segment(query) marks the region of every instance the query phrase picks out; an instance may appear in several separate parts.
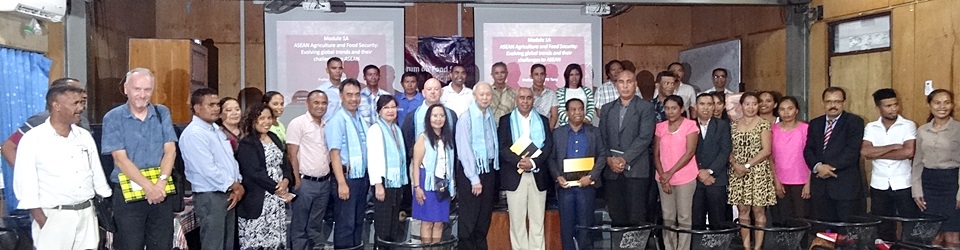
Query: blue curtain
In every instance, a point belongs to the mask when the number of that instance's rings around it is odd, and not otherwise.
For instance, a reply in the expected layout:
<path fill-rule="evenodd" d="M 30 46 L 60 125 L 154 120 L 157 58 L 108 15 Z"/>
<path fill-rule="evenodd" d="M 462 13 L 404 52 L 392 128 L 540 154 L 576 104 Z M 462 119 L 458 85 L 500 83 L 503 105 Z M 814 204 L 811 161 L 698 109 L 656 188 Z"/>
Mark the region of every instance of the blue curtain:
<path fill-rule="evenodd" d="M 0 47 L 0 101 L 0 135 L 3 141 L 17 129 L 30 116 L 45 109 L 45 95 L 48 88 L 49 74 L 52 61 L 42 54 L 4 47 Z M 4 159 L 2 166 L 5 198 L 8 212 L 14 210 L 18 202 L 14 195 L 12 186 L 13 170 Z"/>

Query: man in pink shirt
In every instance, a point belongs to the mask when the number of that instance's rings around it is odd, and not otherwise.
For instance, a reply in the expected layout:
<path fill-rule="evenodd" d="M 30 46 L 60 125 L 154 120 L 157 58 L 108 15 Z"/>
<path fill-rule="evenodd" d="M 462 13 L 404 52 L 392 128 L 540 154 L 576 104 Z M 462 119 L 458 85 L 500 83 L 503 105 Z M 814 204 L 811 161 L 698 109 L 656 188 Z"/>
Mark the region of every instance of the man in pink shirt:
<path fill-rule="evenodd" d="M 320 90 L 313 90 L 308 95 L 307 100 L 308 112 L 292 120 L 287 127 L 287 144 L 289 160 L 293 168 L 295 187 L 293 191 L 299 196 L 292 203 L 292 218 L 288 233 L 291 249 L 297 250 L 312 249 L 323 244 L 321 223 L 330 198 L 331 187 L 329 175 L 330 171 L 330 162 L 324 136 L 325 123 L 323 117 L 327 110 L 328 100 L 327 94 Z"/>

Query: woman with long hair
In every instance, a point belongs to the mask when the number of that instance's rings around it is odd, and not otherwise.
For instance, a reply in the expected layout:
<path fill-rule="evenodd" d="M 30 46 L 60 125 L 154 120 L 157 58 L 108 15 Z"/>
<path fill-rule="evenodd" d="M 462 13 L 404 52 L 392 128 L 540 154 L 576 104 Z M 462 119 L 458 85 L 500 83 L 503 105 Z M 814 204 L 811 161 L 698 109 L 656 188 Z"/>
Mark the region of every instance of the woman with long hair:
<path fill-rule="evenodd" d="M 396 241 L 395 233 L 401 229 L 398 217 L 401 208 L 402 186 L 408 184 L 407 170 L 402 159 L 406 159 L 406 150 L 403 143 L 403 136 L 397 122 L 398 105 L 393 96 L 386 95 L 380 97 L 375 105 L 379 116 L 374 124 L 370 126 L 367 132 L 367 158 L 368 166 L 367 170 L 371 185 L 374 189 L 375 198 L 374 202 L 375 230 L 376 237 L 388 241 Z"/>
<path fill-rule="evenodd" d="M 775 188 L 778 199 L 777 204 L 772 209 L 774 223 L 784 223 L 787 219 L 800 218 L 806 218 L 809 210 L 809 203 L 805 200 L 810 198 L 810 188 L 809 183 L 810 171 L 805 162 L 803 153 L 806 143 L 808 124 L 797 119 L 797 115 L 800 111 L 797 99 L 791 96 L 781 98 L 777 106 L 781 121 L 772 126 L 772 155 L 771 159 L 775 170 Z"/>
<path fill-rule="evenodd" d="M 731 174 L 729 182 L 728 203 L 737 207 L 739 214 L 739 224 L 751 224 L 760 227 L 766 227 L 766 207 L 777 203 L 774 185 L 774 178 L 768 158 L 771 153 L 771 138 L 770 123 L 758 115 L 759 98 L 757 94 L 750 92 L 742 93 L 739 102 L 743 110 L 743 116 L 731 125 L 732 145 L 732 150 L 730 158 Z M 763 231 L 755 231 L 753 242 L 750 237 L 750 229 L 741 228 L 744 249 L 762 249 Z M 751 221 L 751 211 L 753 216 Z"/>
<path fill-rule="evenodd" d="M 278 118 L 283 115 L 285 105 L 284 96 L 280 93 L 276 91 L 268 91 L 263 95 L 262 102 L 270 109 L 271 109 L 275 116 L 275 118 Z M 279 119 L 275 119 L 274 124 L 270 127 L 270 131 L 277 135 L 280 140 L 285 142 L 285 135 L 286 129 L 283 123 L 279 121 Z"/>
<path fill-rule="evenodd" d="M 592 89 L 584 86 L 582 82 L 583 78 L 583 72 L 582 67 L 578 64 L 573 63 L 568 65 L 564 72 L 565 86 L 557 90 L 557 103 L 566 103 L 568 100 L 576 98 L 576 99 L 585 100 L 585 105 L 586 113 L 584 118 L 586 123 L 591 123 L 595 118 L 596 110 L 594 94 Z M 557 127 L 565 125 L 567 122 L 566 110 L 564 106 L 558 106 L 558 121 L 556 125 Z"/>
<path fill-rule="evenodd" d="M 222 131 L 226 136 L 235 152 L 237 150 L 239 139 L 243 134 L 241 127 L 240 129 L 241 115 L 240 103 L 235 98 L 229 97 L 224 97 L 219 101 L 220 111 L 220 117 L 216 122 L 220 127 Z"/>
<path fill-rule="evenodd" d="M 424 123 L 431 127 L 418 136 L 413 151 L 413 156 L 410 168 L 414 199 L 412 207 L 414 218 L 421 221 L 420 235 L 423 243 L 432 243 L 439 242 L 442 236 L 443 224 L 449 221 L 449 211 L 451 199 L 455 194 L 453 173 L 454 169 L 454 145 L 453 128 L 447 125 L 447 120 L 452 119 L 446 116 L 445 108 L 440 104 L 432 104 L 426 111 L 428 115 L 424 117 Z"/>
<path fill-rule="evenodd" d="M 954 103 L 954 94 L 948 90 L 937 89 L 927 96 L 927 105 L 930 111 L 928 122 L 918 128 L 916 139 L 917 148 L 914 155 L 912 174 L 912 195 L 920 209 L 926 213 L 942 215 L 949 218 L 941 224 L 940 232 L 933 243 L 939 245 L 950 248 L 960 248 L 960 194 L 958 182 L 958 169 L 960 169 L 960 139 L 960 123 L 953 117 Z"/>
<path fill-rule="evenodd" d="M 766 120 L 771 124 L 775 124 L 779 122 L 779 116 L 777 112 L 779 100 L 781 97 L 779 93 L 774 91 L 763 91 L 758 94 L 759 100 L 759 108 L 758 110 L 759 116 Z"/>
<path fill-rule="evenodd" d="M 288 191 L 294 185 L 291 181 L 293 177 L 292 169 L 285 152 L 285 146 L 274 133 L 269 131 L 270 126 L 274 123 L 275 117 L 271 109 L 262 104 L 255 104 L 249 110 L 243 122 L 243 128 L 245 135 L 240 141 L 236 156 L 243 179 L 243 184 L 245 192 L 237 207 L 239 237 L 241 249 L 285 249 L 287 238 L 286 214 L 285 203 L 289 203 L 295 196 Z"/>
<path fill-rule="evenodd" d="M 728 114 L 726 108 L 726 94 L 721 91 L 717 92 L 712 92 L 715 107 L 713 115 L 715 119 L 716 118 L 724 120 L 729 122 Z"/>
<path fill-rule="evenodd" d="M 695 154 L 699 137 L 699 127 L 695 121 L 682 116 L 684 104 L 682 98 L 676 95 L 672 95 L 665 98 L 664 105 L 666 120 L 656 124 L 653 146 L 654 162 L 657 180 L 659 182 L 661 202 L 664 224 L 668 226 L 686 229 L 690 229 L 692 224 L 692 208 L 693 198 L 697 185 L 695 181 L 699 172 Z M 663 233 L 665 249 L 670 250 L 684 250 L 690 248 L 691 239 L 689 234 L 679 234 L 665 230 Z"/>

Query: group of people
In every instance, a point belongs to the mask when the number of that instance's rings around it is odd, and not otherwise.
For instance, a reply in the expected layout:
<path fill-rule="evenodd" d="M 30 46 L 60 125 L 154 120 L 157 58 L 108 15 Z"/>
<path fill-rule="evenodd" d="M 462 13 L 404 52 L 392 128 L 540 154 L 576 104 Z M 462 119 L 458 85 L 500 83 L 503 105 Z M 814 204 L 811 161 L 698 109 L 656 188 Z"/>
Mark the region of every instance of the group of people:
<path fill-rule="evenodd" d="M 583 68 L 571 63 L 563 73 L 564 86 L 555 91 L 545 86 L 546 66 L 537 63 L 530 68 L 531 87 L 510 88 L 506 63 L 492 64 L 492 83 L 481 82 L 467 88 L 465 66 L 457 65 L 451 68 L 448 85 L 407 72 L 401 78 L 402 91 L 393 95 L 379 87 L 380 69 L 371 65 L 363 68 L 364 83 L 343 77 L 343 61 L 333 57 L 325 64 L 330 80 L 306 95 L 307 112 L 284 125 L 276 119 L 284 112 L 284 96 L 268 91 L 261 102 L 244 108 L 235 98 L 220 98 L 214 89 L 197 89 L 191 95 L 192 120 L 178 138 L 167 106 L 149 103 L 156 83 L 151 71 L 139 67 L 128 72 L 122 86 L 128 101 L 104 115 L 101 153 L 113 156 L 115 168 L 108 177 L 102 171 L 92 135 L 79 126 L 87 95 L 72 78 L 57 80 L 47 93 L 47 111 L 32 119 L 3 145 L 3 156 L 15 167 L 14 188 L 20 202 L 17 208 L 30 210 L 37 249 L 95 249 L 98 238 L 91 198 L 112 196 L 116 223 L 114 249 L 171 249 L 173 212 L 168 186 L 178 148 L 191 186 L 203 249 L 232 249 L 236 237 L 242 249 L 312 249 L 323 244 L 321 222 L 332 199 L 335 248 L 363 246 L 363 225 L 369 196 L 373 198 L 375 237 L 388 241 L 401 241 L 399 213 L 409 208 L 420 223 L 420 240 L 425 243 L 439 242 L 451 217 L 451 205 L 457 205 L 458 249 L 485 249 L 494 205 L 505 191 L 512 249 L 544 249 L 544 219 L 548 189 L 556 190 L 563 249 L 592 249 L 591 233 L 577 227 L 594 226 L 595 198 L 603 196 L 612 227 L 657 223 L 676 228 L 706 228 L 732 224 L 735 207 L 738 223 L 763 227 L 798 217 L 840 222 L 866 212 L 860 158 L 865 157 L 874 162 L 870 180 L 871 214 L 912 217 L 926 212 L 946 216 L 940 241 L 946 246 L 960 246 L 960 192 L 958 188 L 960 125 L 953 117 L 953 92 L 935 89 L 927 98 L 931 118 L 920 127 L 900 115 L 900 100 L 892 89 L 881 89 L 872 94 L 881 119 L 868 123 L 844 110 L 846 92 L 833 86 L 822 91 L 825 114 L 808 122 L 798 120 L 799 100 L 773 92 L 743 93 L 738 98 L 743 113 L 731 118 L 726 108 L 728 70 L 720 68 L 711 71 L 714 88 L 699 94 L 683 80 L 683 65 L 675 63 L 656 75 L 653 99 L 642 100 L 634 71 L 614 60 L 604 66 L 608 80 L 595 89 L 582 85 Z M 690 235 L 663 232 L 665 249 L 690 249 Z M 740 230 L 745 249 L 762 249 L 762 231 Z M 893 225 L 883 224 L 881 238 L 895 239 Z"/>

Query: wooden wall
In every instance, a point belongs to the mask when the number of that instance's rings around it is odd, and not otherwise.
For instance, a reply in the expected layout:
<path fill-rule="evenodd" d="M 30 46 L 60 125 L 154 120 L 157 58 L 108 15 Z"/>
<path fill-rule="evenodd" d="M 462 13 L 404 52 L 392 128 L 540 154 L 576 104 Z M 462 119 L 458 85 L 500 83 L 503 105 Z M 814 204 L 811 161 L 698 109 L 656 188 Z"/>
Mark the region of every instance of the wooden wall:
<path fill-rule="evenodd" d="M 892 86 L 901 98 L 903 115 L 908 118 L 922 124 L 929 113 L 925 103 L 922 83 L 926 80 L 934 80 L 934 88 L 944 88 L 956 92 L 960 91 L 960 56 L 960 42 L 957 37 L 960 33 L 960 16 L 955 14 L 960 8 L 960 1 L 950 0 L 928 0 L 924 1 L 904 0 L 852 0 L 848 1 L 814 0 L 810 6 L 822 5 L 824 9 L 824 20 L 814 23 L 811 32 L 810 44 L 811 52 L 810 56 L 811 76 L 810 92 L 811 118 L 823 114 L 820 92 L 829 84 L 828 23 L 870 14 L 890 12 L 891 16 Z M 870 98 L 868 97 L 847 97 L 851 98 Z"/>
<path fill-rule="evenodd" d="M 128 69 L 128 39 L 133 38 L 155 38 L 156 20 L 156 3 L 148 1 L 102 0 L 88 3 L 93 5 L 89 9 L 93 11 L 87 15 L 88 21 L 87 37 L 88 76 L 87 89 L 91 97 L 88 102 L 90 119 L 91 123 L 99 123 L 105 113 L 115 106 L 123 103 L 127 100 L 123 95 L 121 83 L 124 76 Z"/>
<path fill-rule="evenodd" d="M 665 70 L 668 64 L 678 60 L 679 52 L 689 48 L 737 38 L 742 40 L 742 57 L 741 76 L 748 90 L 775 90 L 784 93 L 786 88 L 785 65 L 786 43 L 784 18 L 781 7 L 759 6 L 635 6 L 631 10 L 616 17 L 603 19 L 603 62 L 615 59 L 632 61 L 639 72 L 650 72 L 642 74 L 639 80 L 641 85 L 652 85 L 654 76 L 657 72 Z"/>

